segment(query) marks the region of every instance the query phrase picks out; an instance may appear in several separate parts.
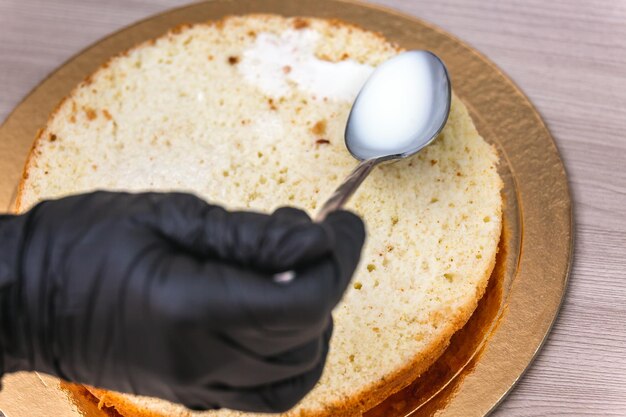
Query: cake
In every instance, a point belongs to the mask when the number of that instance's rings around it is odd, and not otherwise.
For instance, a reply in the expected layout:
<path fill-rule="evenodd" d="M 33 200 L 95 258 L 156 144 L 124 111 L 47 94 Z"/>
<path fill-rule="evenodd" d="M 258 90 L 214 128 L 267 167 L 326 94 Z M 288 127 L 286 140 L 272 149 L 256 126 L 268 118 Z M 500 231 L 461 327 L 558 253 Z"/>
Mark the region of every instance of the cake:
<path fill-rule="evenodd" d="M 132 191 L 159 190 L 189 191 L 226 208 L 267 211 L 286 205 L 301 207 L 313 215 L 357 163 L 344 146 L 343 134 L 351 104 L 363 83 L 376 66 L 403 50 L 380 35 L 337 20 L 268 15 L 231 16 L 220 21 L 176 27 L 156 40 L 148 41 L 112 59 L 74 89 L 51 116 L 37 138 L 26 165 L 17 200 L 17 211 L 24 211 L 41 200 L 100 189 Z M 422 374 L 445 349 L 452 335 L 466 323 L 484 292 L 494 264 L 501 228 L 501 180 L 497 172 L 498 152 L 480 137 L 463 103 L 453 93 L 450 119 L 434 143 L 409 159 L 375 168 L 346 207 L 361 215 L 367 225 L 368 238 L 351 286 L 334 312 L 335 328 L 327 364 L 319 384 L 293 409 L 282 416 L 358 416 Z M 255 414 L 224 410 L 197 413 L 161 400 L 88 388 L 104 404 L 115 408 L 124 416 L 165 416 L 249 417 Z"/>

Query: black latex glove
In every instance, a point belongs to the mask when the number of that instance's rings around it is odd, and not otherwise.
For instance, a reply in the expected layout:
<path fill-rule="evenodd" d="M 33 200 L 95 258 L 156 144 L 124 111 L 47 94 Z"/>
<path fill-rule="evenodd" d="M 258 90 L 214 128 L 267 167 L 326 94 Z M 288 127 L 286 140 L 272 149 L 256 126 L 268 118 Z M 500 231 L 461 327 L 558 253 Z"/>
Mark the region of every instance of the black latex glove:
<path fill-rule="evenodd" d="M 269 215 L 247 212 L 228 212 L 188 194 L 131 194 L 99 192 L 41 203 L 23 216 L 0 216 L 0 371 L 34 370 L 56 375 L 67 380 L 130 393 L 159 397 L 197 409 L 224 407 L 249 411 L 278 412 L 291 408 L 316 384 L 324 366 L 332 327 L 331 310 L 340 300 L 360 257 L 364 236 L 363 224 L 357 216 L 347 212 L 331 213 L 322 224 L 313 223 L 304 212 L 287 207 Z M 285 285 L 273 282 L 273 273 L 293 269 L 298 273 L 294 281 Z"/>

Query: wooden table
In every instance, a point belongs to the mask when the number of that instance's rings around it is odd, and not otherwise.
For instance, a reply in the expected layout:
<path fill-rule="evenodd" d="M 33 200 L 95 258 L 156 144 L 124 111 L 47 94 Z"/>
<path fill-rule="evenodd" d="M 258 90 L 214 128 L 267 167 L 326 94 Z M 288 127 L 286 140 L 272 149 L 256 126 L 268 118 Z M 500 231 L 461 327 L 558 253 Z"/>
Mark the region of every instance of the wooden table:
<path fill-rule="evenodd" d="M 575 254 L 569 289 L 560 316 L 546 344 L 532 367 L 495 413 L 499 416 L 544 416 L 551 415 L 626 416 L 626 0 L 529 1 L 437 0 L 379 0 L 378 3 L 393 7 L 435 23 L 473 45 L 493 60 L 521 87 L 539 109 L 554 135 L 567 167 L 575 202 L 576 232 Z M 81 49 L 118 28 L 155 13 L 188 2 L 182 0 L 0 0 L 0 120 L 4 119 L 21 98 L 48 73 Z"/>

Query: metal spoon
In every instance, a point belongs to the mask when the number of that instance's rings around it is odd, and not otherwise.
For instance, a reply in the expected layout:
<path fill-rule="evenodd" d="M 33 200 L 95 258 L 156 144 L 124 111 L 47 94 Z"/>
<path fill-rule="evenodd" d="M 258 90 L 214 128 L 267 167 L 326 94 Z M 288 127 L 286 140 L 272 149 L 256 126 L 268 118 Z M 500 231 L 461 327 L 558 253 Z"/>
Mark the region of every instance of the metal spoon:
<path fill-rule="evenodd" d="M 345 142 L 349 151 L 360 163 L 324 204 L 315 217 L 315 221 L 322 221 L 330 212 L 341 209 L 375 166 L 383 162 L 392 162 L 412 156 L 431 143 L 443 128 L 450 112 L 451 90 L 448 73 L 442 61 L 431 52 L 415 50 L 400 54 L 378 66 L 363 86 L 354 103 L 349 116 L 345 133 Z M 293 271 L 285 271 L 274 276 L 274 281 L 283 283 L 291 281 L 295 275 Z"/>

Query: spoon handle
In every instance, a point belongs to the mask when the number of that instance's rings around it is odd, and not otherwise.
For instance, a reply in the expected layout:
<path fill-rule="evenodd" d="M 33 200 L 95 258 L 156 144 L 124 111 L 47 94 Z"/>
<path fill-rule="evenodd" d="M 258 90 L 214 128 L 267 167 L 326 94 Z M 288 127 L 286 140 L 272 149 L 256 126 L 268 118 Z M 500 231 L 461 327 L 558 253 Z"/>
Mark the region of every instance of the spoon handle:
<path fill-rule="evenodd" d="M 385 158 L 375 158 L 362 161 L 358 165 L 324 204 L 313 220 L 320 222 L 324 220 L 328 214 L 343 207 L 375 166 Z M 287 283 L 291 281 L 295 278 L 295 271 L 286 271 L 278 273 L 273 276 L 274 282 L 281 283 Z"/>
<path fill-rule="evenodd" d="M 327 200 L 323 205 L 317 214 L 314 219 L 317 223 L 323 221 L 327 216 L 331 212 L 342 208 L 347 202 L 371 171 L 381 160 L 377 158 L 374 158 L 361 161 L 358 166 L 354 169 L 344 181 Z"/>

